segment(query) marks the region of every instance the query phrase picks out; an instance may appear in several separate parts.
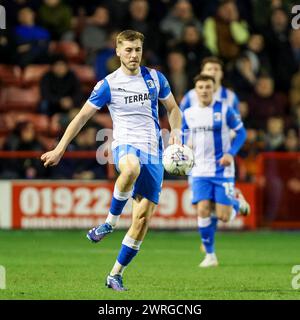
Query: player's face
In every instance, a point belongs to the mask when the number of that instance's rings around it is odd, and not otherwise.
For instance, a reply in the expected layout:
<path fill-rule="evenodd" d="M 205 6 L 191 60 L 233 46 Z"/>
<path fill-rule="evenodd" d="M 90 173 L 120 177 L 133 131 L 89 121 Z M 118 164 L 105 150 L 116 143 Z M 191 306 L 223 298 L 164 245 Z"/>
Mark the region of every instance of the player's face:
<path fill-rule="evenodd" d="M 202 104 L 207 106 L 207 105 L 211 104 L 212 100 L 213 100 L 214 88 L 214 84 L 212 80 L 202 81 L 204 80 L 200 80 L 196 83 L 195 87 L 198 97 L 201 103 Z"/>
<path fill-rule="evenodd" d="M 122 44 L 118 45 L 117 49 L 116 50 L 117 54 L 120 58 L 121 63 L 123 67 L 124 67 L 131 72 L 132 72 L 136 71 L 139 67 L 141 62 L 142 56 L 142 44 L 141 40 L 137 39 L 138 40 L 130 41 L 123 41 Z"/>
<path fill-rule="evenodd" d="M 223 77 L 223 73 L 221 65 L 220 65 L 217 63 L 206 63 L 203 68 L 201 73 L 203 73 L 211 76 L 214 77 L 215 80 L 217 84 L 220 84 Z"/>

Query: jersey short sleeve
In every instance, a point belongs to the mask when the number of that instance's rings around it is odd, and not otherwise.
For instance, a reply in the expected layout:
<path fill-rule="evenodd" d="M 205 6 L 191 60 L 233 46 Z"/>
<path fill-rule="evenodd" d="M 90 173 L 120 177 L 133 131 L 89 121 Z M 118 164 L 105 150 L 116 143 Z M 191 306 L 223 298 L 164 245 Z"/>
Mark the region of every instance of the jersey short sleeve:
<path fill-rule="evenodd" d="M 229 107 L 227 110 L 226 117 L 226 121 L 229 128 L 234 130 L 236 131 L 243 127 L 243 123 L 241 119 L 241 117 L 234 109 Z"/>
<path fill-rule="evenodd" d="M 94 88 L 88 100 L 92 105 L 98 109 L 100 109 L 111 101 L 111 93 L 109 85 L 107 80 L 106 79 L 102 79 L 104 80 L 99 81 Z"/>
<path fill-rule="evenodd" d="M 182 112 L 186 109 L 190 107 L 191 105 L 190 96 L 189 98 L 189 93 L 186 93 L 182 99 L 180 103 L 180 108 Z"/>
<path fill-rule="evenodd" d="M 158 97 L 163 100 L 167 98 L 170 94 L 171 93 L 171 89 L 168 81 L 164 75 L 161 72 L 157 71 L 158 81 L 159 79 L 160 88 Z"/>
<path fill-rule="evenodd" d="M 236 112 L 236 113 L 240 114 L 239 105 L 240 102 L 238 97 L 235 93 L 234 95 L 233 102 L 233 108 Z"/>

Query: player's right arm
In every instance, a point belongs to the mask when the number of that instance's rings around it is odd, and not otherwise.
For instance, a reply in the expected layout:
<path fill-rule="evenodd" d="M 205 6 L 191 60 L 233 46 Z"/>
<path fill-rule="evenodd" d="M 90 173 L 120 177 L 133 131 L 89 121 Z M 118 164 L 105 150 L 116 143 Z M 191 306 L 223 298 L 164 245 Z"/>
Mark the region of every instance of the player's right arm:
<path fill-rule="evenodd" d="M 63 136 L 54 150 L 45 153 L 41 156 L 41 160 L 44 162 L 45 167 L 57 165 L 62 157 L 66 149 L 69 144 L 78 133 L 81 129 L 86 123 L 95 113 L 98 110 L 92 106 L 88 103 L 89 102 L 85 103 L 80 111 L 69 124 Z"/>
<path fill-rule="evenodd" d="M 41 159 L 44 163 L 44 167 L 57 165 L 64 153 L 68 145 L 72 140 L 78 133 L 85 124 L 95 113 L 98 110 L 110 102 L 111 98 L 110 88 L 108 83 L 106 79 L 98 82 L 94 88 L 87 102 L 85 103 L 80 111 L 70 123 L 67 128 L 62 138 L 54 150 L 47 152 L 41 156 Z"/>

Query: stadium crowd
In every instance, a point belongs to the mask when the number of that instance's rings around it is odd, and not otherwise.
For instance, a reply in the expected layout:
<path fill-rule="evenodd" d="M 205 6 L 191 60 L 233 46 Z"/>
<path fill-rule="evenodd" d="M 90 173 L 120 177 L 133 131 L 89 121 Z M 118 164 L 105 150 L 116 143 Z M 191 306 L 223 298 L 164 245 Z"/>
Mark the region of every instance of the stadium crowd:
<path fill-rule="evenodd" d="M 145 34 L 144 64 L 158 69 L 166 74 L 178 104 L 186 92 L 193 87 L 193 79 L 199 72 L 202 59 L 209 56 L 218 56 L 224 63 L 224 84 L 236 92 L 240 100 L 240 113 L 248 133 L 246 143 L 239 154 L 243 169 L 238 171 L 238 181 L 254 181 L 257 168 L 255 159 L 261 151 L 300 151 L 300 31 L 291 27 L 291 8 L 295 2 L 287 0 L 120 0 L 109 1 L 93 0 L 88 1 L 78 0 L 0 0 L 0 4 L 5 6 L 7 29 L 0 29 L 0 150 L 20 151 L 25 150 L 46 150 L 53 147 L 71 119 L 87 98 L 95 83 L 120 66 L 114 50 L 116 34 L 124 29 L 134 29 Z M 8 162 L 0 160 L 0 179 L 21 178 L 67 178 L 90 179 L 108 177 L 107 167 L 100 165 L 93 159 L 83 161 L 66 159 L 56 168 L 45 169 L 37 159 L 16 159 Z M 112 123 L 107 109 L 98 113 L 93 120 L 80 133 L 68 150 L 96 150 L 99 145 L 95 138 L 97 130 L 104 128 L 112 128 Z M 160 120 L 163 128 L 168 128 L 165 109 L 160 107 Z"/>

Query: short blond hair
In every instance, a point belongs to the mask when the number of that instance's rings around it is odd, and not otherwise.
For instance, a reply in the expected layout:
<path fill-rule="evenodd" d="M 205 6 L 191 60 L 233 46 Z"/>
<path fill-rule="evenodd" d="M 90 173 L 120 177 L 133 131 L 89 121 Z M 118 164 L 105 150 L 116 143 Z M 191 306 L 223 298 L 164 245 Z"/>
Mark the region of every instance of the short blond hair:
<path fill-rule="evenodd" d="M 121 45 L 123 41 L 130 41 L 141 40 L 141 41 L 143 45 L 144 39 L 144 35 L 141 33 L 137 31 L 133 30 L 125 30 L 123 31 L 117 35 L 116 42 L 116 46 Z"/>

